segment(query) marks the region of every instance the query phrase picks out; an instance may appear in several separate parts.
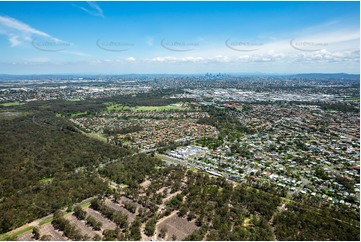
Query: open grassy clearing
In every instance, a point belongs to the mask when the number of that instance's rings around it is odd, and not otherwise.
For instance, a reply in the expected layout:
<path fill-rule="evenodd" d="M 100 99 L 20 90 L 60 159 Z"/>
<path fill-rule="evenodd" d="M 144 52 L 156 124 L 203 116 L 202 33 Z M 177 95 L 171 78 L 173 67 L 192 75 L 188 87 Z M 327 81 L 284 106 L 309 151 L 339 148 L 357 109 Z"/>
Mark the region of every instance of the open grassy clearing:
<path fill-rule="evenodd" d="M 55 178 L 44 178 L 40 180 L 39 179 L 39 183 L 43 183 L 50 182 Z"/>
<path fill-rule="evenodd" d="M 94 133 L 88 133 L 84 132 L 85 135 L 91 138 L 93 138 L 101 141 L 106 142 L 106 138 L 101 135 L 102 134 Z"/>
<path fill-rule="evenodd" d="M 189 168 L 187 169 L 193 172 L 196 173 L 199 171 L 195 168 Z"/>
<path fill-rule="evenodd" d="M 111 112 L 120 111 L 124 111 L 128 109 L 131 110 L 131 107 L 123 105 L 113 103 L 109 102 L 105 102 L 107 103 L 103 103 L 108 107 L 106 107 L 106 111 Z"/>
<path fill-rule="evenodd" d="M 17 102 L 12 102 L 4 103 L 0 104 L 0 106 L 8 107 L 15 106 L 23 105 L 26 103 L 15 101 Z"/>
<path fill-rule="evenodd" d="M 143 112 L 151 112 L 170 111 L 182 111 L 190 109 L 187 107 L 185 107 L 183 103 L 179 103 L 167 105 L 159 106 L 138 106 L 134 107 L 126 106 L 118 104 L 110 103 L 103 103 L 107 105 L 106 111 L 109 112 L 119 112 L 124 111 Z"/>
<path fill-rule="evenodd" d="M 9 120 L 23 116 L 25 116 L 31 113 L 32 112 L 26 112 L 10 111 L 3 111 L 5 112 L 0 112 L 0 119 L 7 120 Z"/>
<path fill-rule="evenodd" d="M 73 113 L 71 114 L 71 118 L 75 118 L 80 116 L 85 115 L 88 113 L 86 112 L 76 112 L 78 113 Z"/>
<path fill-rule="evenodd" d="M 82 100 L 78 98 L 73 98 L 75 99 L 68 99 L 67 101 L 73 102 L 77 102 Z"/>
<path fill-rule="evenodd" d="M 359 102 L 360 102 L 360 97 L 358 96 L 354 96 L 356 97 L 350 97 L 344 98 L 344 101 Z"/>
<path fill-rule="evenodd" d="M 53 221 L 53 216 L 50 217 L 43 220 L 39 223 L 39 226 L 49 223 Z"/>
<path fill-rule="evenodd" d="M 140 106 L 136 107 L 133 111 L 151 111 L 155 112 L 160 111 L 181 111 L 189 109 L 185 107 L 183 107 L 179 105 L 173 104 L 175 105 L 159 106 Z"/>
<path fill-rule="evenodd" d="M 4 234 L 0 235 L 0 241 L 12 240 L 16 237 L 21 235 L 31 230 L 32 230 L 33 227 L 28 227 L 26 228 L 25 228 L 14 233 L 10 234 Z"/>
<path fill-rule="evenodd" d="M 89 206 L 90 206 L 90 202 L 87 202 L 80 205 L 81 208 L 85 208 Z"/>

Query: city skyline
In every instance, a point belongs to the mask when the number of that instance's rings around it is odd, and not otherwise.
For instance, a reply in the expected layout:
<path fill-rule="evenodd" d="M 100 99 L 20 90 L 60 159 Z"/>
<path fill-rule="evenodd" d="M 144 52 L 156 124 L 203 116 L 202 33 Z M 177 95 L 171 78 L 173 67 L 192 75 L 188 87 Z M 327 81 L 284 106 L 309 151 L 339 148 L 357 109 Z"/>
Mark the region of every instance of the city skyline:
<path fill-rule="evenodd" d="M 281 74 L 302 73 L 359 73 L 360 58 L 359 51 L 359 2 L 175 2 L 13 2 L 0 2 L 0 46 L 2 53 L 0 60 L 0 73 L 9 74 L 74 74 L 78 73 L 97 74 L 146 74 L 175 73 L 179 74 L 224 73 L 277 73 Z"/>

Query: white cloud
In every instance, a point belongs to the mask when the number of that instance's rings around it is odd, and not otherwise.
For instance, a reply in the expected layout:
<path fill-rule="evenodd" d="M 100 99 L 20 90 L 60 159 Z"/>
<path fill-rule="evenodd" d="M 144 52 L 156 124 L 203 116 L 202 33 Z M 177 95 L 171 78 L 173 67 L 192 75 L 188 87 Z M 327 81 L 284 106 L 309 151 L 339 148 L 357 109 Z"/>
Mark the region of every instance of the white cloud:
<path fill-rule="evenodd" d="M 69 49 L 74 45 L 68 42 L 63 41 L 48 34 L 44 32 L 34 28 L 29 25 L 18 20 L 10 17 L 4 16 L 0 16 L 0 35 L 4 35 L 8 38 L 11 47 L 15 47 L 20 46 L 25 43 L 30 43 L 36 49 L 41 51 L 50 52 L 55 52 L 73 56 L 82 57 L 90 57 L 91 55 L 83 52 Z"/>
<path fill-rule="evenodd" d="M 9 39 L 10 43 L 12 47 L 17 46 L 21 44 L 21 41 L 20 41 L 18 36 L 10 36 Z"/>
<path fill-rule="evenodd" d="M 155 57 L 150 59 L 146 59 L 146 61 L 153 62 L 172 62 L 177 61 L 177 58 L 175 57 L 168 56 L 164 56 L 162 57 Z"/>
<path fill-rule="evenodd" d="M 298 63 L 302 64 L 323 63 L 337 63 L 352 62 L 356 63 L 359 62 L 360 55 L 359 51 L 355 50 L 353 51 L 347 50 L 332 52 L 323 49 L 312 52 L 303 52 L 285 53 L 272 50 L 265 53 L 249 53 L 242 55 L 231 55 L 227 56 L 223 55 L 218 55 L 205 57 L 201 56 L 186 56 L 182 57 L 170 56 L 160 56 L 145 60 L 148 62 L 161 63 L 201 63 L 205 64 L 210 63 L 220 63 L 224 64 L 231 63 L 261 63 L 265 62 L 284 63 Z"/>
<path fill-rule="evenodd" d="M 173 63 L 222 63 L 226 65 L 229 63 L 248 63 L 252 64 L 263 63 L 273 63 L 282 65 L 286 65 L 291 63 L 298 64 L 323 64 L 338 63 L 344 65 L 345 63 L 354 64 L 360 63 L 360 54 L 359 50 L 360 38 L 360 31 L 357 29 L 338 29 L 326 31 L 302 35 L 285 37 L 274 41 L 270 39 L 268 42 L 264 42 L 260 45 L 258 40 L 254 51 L 236 51 L 224 45 L 214 45 L 198 50 L 192 51 L 190 57 L 188 52 L 188 56 L 182 56 L 178 55 L 170 56 L 160 56 L 147 60 L 152 62 Z M 252 49 L 253 46 L 241 46 L 237 49 Z M 231 39 L 235 43 L 240 43 L 245 42 L 241 39 Z M 298 49 L 291 44 L 298 44 L 306 42 L 305 46 L 300 45 Z M 295 42 L 290 42 L 293 38 Z"/>
<path fill-rule="evenodd" d="M 126 60 L 130 62 L 134 62 L 137 60 L 133 57 L 128 57 Z"/>
<path fill-rule="evenodd" d="M 83 6 L 73 5 L 79 8 L 89 14 L 93 16 L 105 18 L 103 11 L 100 7 L 96 2 L 87 2 L 87 3 L 90 8 L 82 7 Z"/>
<path fill-rule="evenodd" d="M 22 44 L 24 42 L 31 42 L 33 39 L 33 37 L 39 37 L 49 39 L 56 42 L 60 41 L 60 40 L 46 33 L 36 29 L 16 19 L 9 17 L 4 16 L 0 16 L 0 34 L 6 35 L 7 36 L 12 47 L 18 46 Z"/>

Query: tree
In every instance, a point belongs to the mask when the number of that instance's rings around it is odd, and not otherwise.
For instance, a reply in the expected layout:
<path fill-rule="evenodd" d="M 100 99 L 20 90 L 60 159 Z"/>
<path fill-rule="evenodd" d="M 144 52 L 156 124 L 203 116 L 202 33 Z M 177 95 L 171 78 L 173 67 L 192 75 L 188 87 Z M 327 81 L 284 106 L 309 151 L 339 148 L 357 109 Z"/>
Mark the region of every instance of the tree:
<path fill-rule="evenodd" d="M 100 235 L 96 234 L 93 238 L 93 241 L 100 241 L 102 239 Z"/>
<path fill-rule="evenodd" d="M 138 215 L 142 217 L 144 215 L 145 209 L 142 207 L 141 206 L 138 210 Z"/>
<path fill-rule="evenodd" d="M 80 206 L 81 205 L 77 205 L 74 209 L 74 214 L 73 212 L 74 216 L 75 216 L 80 220 L 84 220 L 86 217 L 86 211 L 83 210 Z"/>
<path fill-rule="evenodd" d="M 50 241 L 52 237 L 49 235 L 42 235 L 40 238 L 41 241 Z"/>
<path fill-rule="evenodd" d="M 63 214 L 64 213 L 60 210 L 56 210 L 53 215 L 53 220 L 59 220 L 57 219 L 62 218 Z"/>
<path fill-rule="evenodd" d="M 145 228 L 144 232 L 147 236 L 151 236 L 153 235 L 155 231 L 156 220 L 157 219 L 153 218 L 151 219 L 145 224 Z"/>
<path fill-rule="evenodd" d="M 114 202 L 118 203 L 121 198 L 121 194 L 120 196 L 119 192 L 115 191 L 114 196 L 113 194 Z"/>
<path fill-rule="evenodd" d="M 93 217 L 89 215 L 86 219 L 88 224 L 93 227 L 94 230 L 100 230 L 102 226 L 102 223 L 99 221 L 98 221 Z"/>
<path fill-rule="evenodd" d="M 33 237 L 35 240 L 39 240 L 40 236 L 40 234 L 39 227 L 34 227 L 32 231 Z"/>
<path fill-rule="evenodd" d="M 126 229 L 128 226 L 127 215 L 123 214 L 119 211 L 115 213 L 113 217 L 113 220 L 119 227 L 124 228 Z"/>
<path fill-rule="evenodd" d="M 155 201 L 156 199 L 156 204 L 160 205 L 160 203 L 161 205 L 163 201 L 162 196 L 161 194 L 158 194 L 154 197 L 156 197 Z"/>
<path fill-rule="evenodd" d="M 199 227 L 203 225 L 203 216 L 199 216 L 199 218 L 198 216 L 195 222 L 196 225 L 199 226 Z"/>
<path fill-rule="evenodd" d="M 98 198 L 93 198 L 95 199 L 91 200 L 90 205 L 91 208 L 95 210 L 99 210 L 100 204 L 101 204 L 101 200 Z"/>
<path fill-rule="evenodd" d="M 124 202 L 124 208 L 128 210 L 130 212 L 134 214 L 136 211 L 136 205 L 133 203 Z"/>
<path fill-rule="evenodd" d="M 110 160 L 124 156 L 125 149 L 104 143 L 85 136 L 79 133 L 73 124 L 65 118 L 55 116 L 55 113 L 70 113 L 76 109 L 82 109 L 87 108 L 100 110 L 98 104 L 86 102 L 84 106 L 73 105 L 64 101 L 46 101 L 25 107 L 30 112 L 37 110 L 36 114 L 22 117 L 11 121 L 0 119 L 0 126 L 1 168 L 0 175 L 1 179 L 0 186 L 1 195 L 0 212 L 0 234 L 4 233 L 11 229 L 19 227 L 38 218 L 45 216 L 47 212 L 62 208 L 66 209 L 69 204 L 74 204 L 97 194 L 101 194 L 106 188 L 107 184 L 94 174 L 92 175 L 87 168 L 82 172 L 75 174 L 74 170 L 81 166 L 89 168 L 101 161 Z M 13 169 L 21 166 L 25 169 Z M 12 137 L 7 142 L 5 137 Z M 32 203 L 27 202 L 32 197 Z M 42 179 L 49 179 L 43 183 Z M 22 192 L 15 195 L 22 188 Z M 40 206 L 42 209 L 35 208 Z"/>
<path fill-rule="evenodd" d="M 188 208 L 184 205 L 182 205 L 179 210 L 178 212 L 178 216 L 180 217 L 184 217 L 187 213 L 188 212 Z"/>
<path fill-rule="evenodd" d="M 130 239 L 136 241 L 140 240 L 141 239 L 141 235 L 140 230 L 141 223 L 139 218 L 136 218 L 136 219 L 132 224 L 130 228 Z"/>
<path fill-rule="evenodd" d="M 192 211 L 188 213 L 187 220 L 189 221 L 193 220 L 195 216 L 194 211 L 193 213 Z"/>
<path fill-rule="evenodd" d="M 72 205 L 68 205 L 66 211 L 67 212 L 71 212 L 72 210 Z"/>
<path fill-rule="evenodd" d="M 118 238 L 117 237 L 115 230 L 111 230 L 107 229 L 103 231 L 103 237 L 104 235 L 103 240 L 106 241 L 114 241 Z"/>
<path fill-rule="evenodd" d="M 167 227 L 163 226 L 160 230 L 159 236 L 164 239 L 168 231 Z"/>

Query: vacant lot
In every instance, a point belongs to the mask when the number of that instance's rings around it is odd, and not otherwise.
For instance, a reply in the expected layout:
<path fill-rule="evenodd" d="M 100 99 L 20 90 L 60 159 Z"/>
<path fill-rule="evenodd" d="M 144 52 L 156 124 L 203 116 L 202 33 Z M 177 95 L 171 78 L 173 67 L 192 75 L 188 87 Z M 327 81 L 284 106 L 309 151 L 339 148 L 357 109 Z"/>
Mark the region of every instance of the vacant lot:
<path fill-rule="evenodd" d="M 159 233 L 161 229 L 161 228 L 166 227 L 168 231 L 166 235 L 165 240 L 172 240 L 173 235 L 177 236 L 176 237 L 176 240 L 183 240 L 184 238 L 192 233 L 199 228 L 195 225 L 195 221 L 189 221 L 185 218 L 182 217 L 182 218 L 177 215 L 177 212 L 173 212 L 172 214 L 167 217 L 163 219 L 162 219 L 157 223 L 156 228 L 157 236 Z M 158 241 L 160 239 L 161 239 L 158 235 Z"/>

